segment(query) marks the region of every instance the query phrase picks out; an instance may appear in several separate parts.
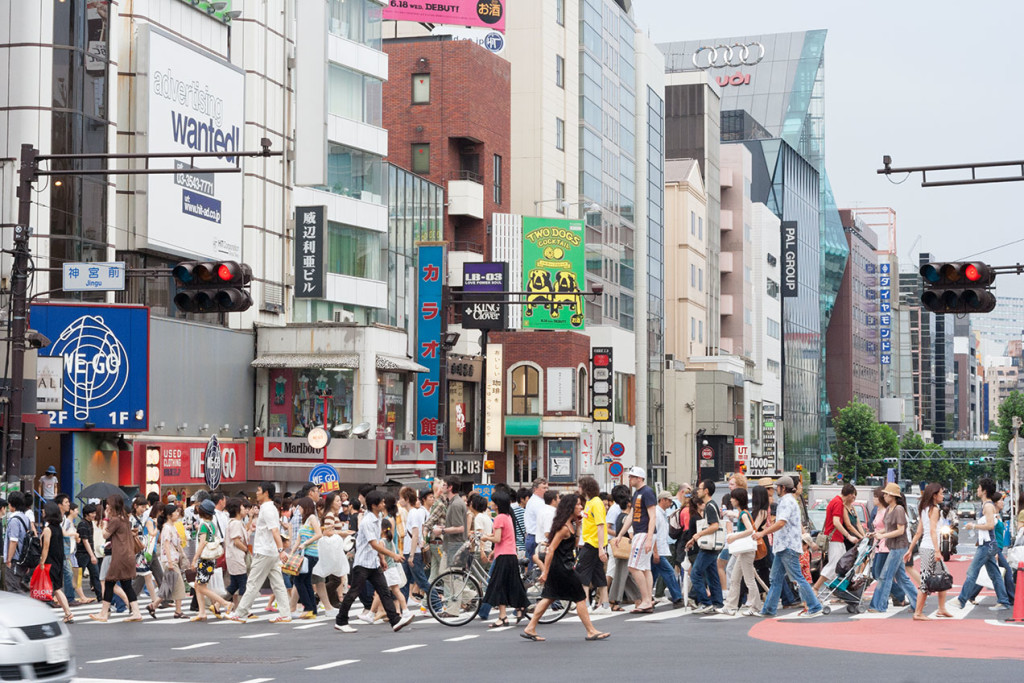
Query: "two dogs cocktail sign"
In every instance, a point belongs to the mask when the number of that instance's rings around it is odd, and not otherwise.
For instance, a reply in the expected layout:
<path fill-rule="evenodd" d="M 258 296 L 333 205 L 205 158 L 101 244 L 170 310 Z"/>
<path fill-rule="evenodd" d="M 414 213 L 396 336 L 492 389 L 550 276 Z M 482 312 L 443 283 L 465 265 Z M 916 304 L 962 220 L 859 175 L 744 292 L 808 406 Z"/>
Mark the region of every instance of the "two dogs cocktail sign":
<path fill-rule="evenodd" d="M 523 217 L 523 263 L 524 289 L 527 293 L 527 302 L 523 311 L 523 328 L 583 330 L 584 325 L 585 256 L 584 251 L 584 223 L 580 220 L 573 220 Z"/>

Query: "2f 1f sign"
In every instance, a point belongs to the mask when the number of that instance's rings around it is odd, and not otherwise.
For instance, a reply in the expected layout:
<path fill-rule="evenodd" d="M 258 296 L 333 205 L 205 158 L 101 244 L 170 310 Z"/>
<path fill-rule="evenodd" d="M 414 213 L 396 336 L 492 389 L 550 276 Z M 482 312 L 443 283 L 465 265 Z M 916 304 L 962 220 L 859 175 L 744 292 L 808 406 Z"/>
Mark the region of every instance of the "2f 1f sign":
<path fill-rule="evenodd" d="M 781 223 L 782 245 L 782 284 L 781 289 L 783 298 L 792 298 L 798 296 L 798 258 L 797 221 L 785 221 Z"/>

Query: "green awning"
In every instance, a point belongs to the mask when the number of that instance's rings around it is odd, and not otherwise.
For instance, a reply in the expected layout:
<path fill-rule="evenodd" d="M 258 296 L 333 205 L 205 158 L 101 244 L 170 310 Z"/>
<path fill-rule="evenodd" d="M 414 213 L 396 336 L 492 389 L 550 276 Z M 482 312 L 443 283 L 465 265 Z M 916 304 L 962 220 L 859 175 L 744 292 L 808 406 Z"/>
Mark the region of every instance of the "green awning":
<path fill-rule="evenodd" d="M 508 437 L 536 437 L 541 435 L 541 430 L 542 418 L 539 416 L 505 416 L 505 435 Z"/>

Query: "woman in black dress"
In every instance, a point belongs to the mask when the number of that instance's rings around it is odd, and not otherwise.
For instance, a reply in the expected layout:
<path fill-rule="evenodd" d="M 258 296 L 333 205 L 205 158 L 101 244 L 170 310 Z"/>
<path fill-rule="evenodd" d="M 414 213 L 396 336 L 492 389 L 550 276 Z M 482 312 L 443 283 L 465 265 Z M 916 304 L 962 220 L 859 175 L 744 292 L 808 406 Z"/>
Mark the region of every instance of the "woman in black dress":
<path fill-rule="evenodd" d="M 570 600 L 576 604 L 576 612 L 587 632 L 586 641 L 606 640 L 611 634 L 598 631 L 592 624 L 586 602 L 586 594 L 575 572 L 575 551 L 578 539 L 576 522 L 580 519 L 584 507 L 580 498 L 576 493 L 562 496 L 557 507 L 548 537 L 548 547 L 539 581 L 544 584 L 542 595 L 526 628 L 520 635 L 527 640 L 544 641 L 536 632 L 537 623 L 554 600 Z"/>
<path fill-rule="evenodd" d="M 42 547 L 40 566 L 49 564 L 49 574 L 53 587 L 54 600 L 61 606 L 65 614 L 64 623 L 73 623 L 73 616 L 63 589 L 64 564 L 65 560 L 64 543 L 64 535 L 61 528 L 63 517 L 60 507 L 56 503 L 50 502 L 44 507 L 44 527 L 41 539 Z"/>
<path fill-rule="evenodd" d="M 516 610 L 517 618 L 524 613 L 529 604 L 529 599 L 520 575 L 513 523 L 513 514 L 509 493 L 504 490 L 495 490 L 491 498 L 498 512 L 491 535 L 481 535 L 480 540 L 494 544 L 490 576 L 483 600 L 484 604 L 498 606 L 499 618 L 491 624 L 491 628 L 509 626 L 505 608 L 510 607 Z"/>

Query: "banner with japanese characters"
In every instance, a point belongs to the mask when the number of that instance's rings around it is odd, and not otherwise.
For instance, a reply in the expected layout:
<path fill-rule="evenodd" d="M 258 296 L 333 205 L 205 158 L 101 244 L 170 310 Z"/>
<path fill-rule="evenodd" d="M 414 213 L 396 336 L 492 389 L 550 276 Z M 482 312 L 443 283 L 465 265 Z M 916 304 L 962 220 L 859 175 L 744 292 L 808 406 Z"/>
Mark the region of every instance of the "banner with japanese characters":
<path fill-rule="evenodd" d="M 417 329 L 416 346 L 417 362 L 429 370 L 418 374 L 416 397 L 417 440 L 433 440 L 437 438 L 440 396 L 442 344 L 441 334 L 444 311 L 442 297 L 446 276 L 445 244 L 420 244 L 418 248 L 417 275 Z"/>
<path fill-rule="evenodd" d="M 382 12 L 384 20 L 400 20 L 424 23 L 489 28 L 503 33 L 505 29 L 505 0 L 448 0 L 443 3 L 425 3 L 414 0 L 390 0 Z"/>
<path fill-rule="evenodd" d="M 325 237 L 326 223 L 326 206 L 296 206 L 295 248 L 295 298 L 325 299 L 326 261 Z"/>

